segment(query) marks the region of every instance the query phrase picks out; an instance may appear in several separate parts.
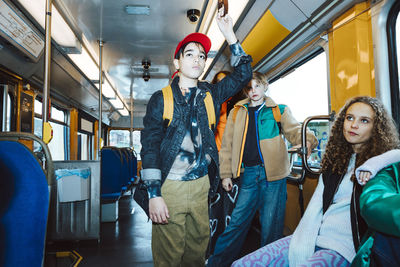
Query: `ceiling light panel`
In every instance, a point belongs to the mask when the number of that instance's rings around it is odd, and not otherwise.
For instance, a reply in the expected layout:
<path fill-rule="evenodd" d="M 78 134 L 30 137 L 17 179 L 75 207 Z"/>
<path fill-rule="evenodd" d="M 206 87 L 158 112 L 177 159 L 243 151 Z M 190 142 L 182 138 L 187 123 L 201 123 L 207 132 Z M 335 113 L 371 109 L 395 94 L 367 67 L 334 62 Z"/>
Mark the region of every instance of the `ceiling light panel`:
<path fill-rule="evenodd" d="M 116 99 L 111 99 L 109 100 L 116 110 L 117 109 L 123 109 L 124 107 L 124 106 L 121 100 L 117 97 Z"/>
<path fill-rule="evenodd" d="M 110 84 L 107 79 L 106 79 L 104 83 L 103 82 L 102 90 L 102 94 L 107 98 L 115 98 L 116 96 L 115 92 L 111 85 Z M 96 84 L 96 87 L 99 88 L 99 84 Z"/>
<path fill-rule="evenodd" d="M 129 116 L 129 111 L 125 108 L 121 109 L 123 110 L 118 110 L 119 113 L 123 116 Z"/>
<path fill-rule="evenodd" d="M 77 47 L 78 42 L 75 35 L 69 26 L 59 12 L 53 4 L 52 9 L 52 20 L 51 33 L 52 37 L 60 46 L 69 47 Z M 31 15 L 45 30 L 45 18 L 46 4 L 46 0 L 34 0 L 36 1 L 28 0 L 17 0 Z"/>
<path fill-rule="evenodd" d="M 71 59 L 89 79 L 90 80 L 99 80 L 99 69 L 97 65 L 89 55 L 86 49 L 82 47 L 82 53 L 80 54 L 68 54 L 68 55 Z"/>
<path fill-rule="evenodd" d="M 150 7 L 147 5 L 128 5 L 126 6 L 125 7 L 125 12 L 130 15 L 150 15 Z"/>

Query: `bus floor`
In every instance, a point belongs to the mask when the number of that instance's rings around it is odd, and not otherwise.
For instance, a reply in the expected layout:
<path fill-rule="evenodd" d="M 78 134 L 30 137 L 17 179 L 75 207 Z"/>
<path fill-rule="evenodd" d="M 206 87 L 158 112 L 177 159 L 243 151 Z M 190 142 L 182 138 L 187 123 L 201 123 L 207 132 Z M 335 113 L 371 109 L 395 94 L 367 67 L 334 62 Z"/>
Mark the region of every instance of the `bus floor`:
<path fill-rule="evenodd" d="M 100 242 L 94 241 L 65 242 L 59 242 L 47 245 L 46 252 L 45 267 L 58 267 L 71 266 L 71 260 L 54 257 L 56 251 L 75 251 L 84 259 L 76 266 L 83 267 L 133 266 L 138 267 L 148 267 L 153 266 L 151 247 L 151 221 L 148 221 L 144 212 L 132 198 L 132 196 L 124 196 L 119 203 L 119 219 L 113 223 L 101 223 L 101 238 Z M 260 241 L 257 221 L 253 220 L 252 227 L 249 232 L 240 255 L 242 256 L 255 250 L 258 248 Z"/>

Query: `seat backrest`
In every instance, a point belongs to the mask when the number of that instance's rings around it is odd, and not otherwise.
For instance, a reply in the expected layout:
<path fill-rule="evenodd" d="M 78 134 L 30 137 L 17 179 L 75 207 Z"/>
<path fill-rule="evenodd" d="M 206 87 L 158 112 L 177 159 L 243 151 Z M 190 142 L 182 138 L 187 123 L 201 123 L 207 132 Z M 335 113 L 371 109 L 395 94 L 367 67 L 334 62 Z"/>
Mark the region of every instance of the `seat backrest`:
<path fill-rule="evenodd" d="M 13 141 L 0 141 L 0 266 L 11 267 L 27 266 L 40 267 L 43 259 L 46 231 L 49 202 L 49 194 L 47 180 L 42 168 L 30 150 L 21 143 Z"/>
<path fill-rule="evenodd" d="M 121 178 L 122 165 L 123 163 L 121 153 L 117 149 L 110 147 L 104 147 L 101 151 L 101 194 L 106 194 L 117 193 L 121 192 L 121 188 L 122 186 L 121 182 Z"/>
<path fill-rule="evenodd" d="M 133 151 L 132 152 L 132 174 L 135 181 L 137 180 L 137 164 L 138 166 L 137 158 Z"/>
<path fill-rule="evenodd" d="M 130 184 L 131 176 L 131 171 L 132 171 L 129 163 L 130 161 L 130 157 L 129 152 L 127 148 L 119 148 L 119 149 L 121 153 L 122 164 L 121 175 L 121 180 L 122 186 L 127 186 Z"/>

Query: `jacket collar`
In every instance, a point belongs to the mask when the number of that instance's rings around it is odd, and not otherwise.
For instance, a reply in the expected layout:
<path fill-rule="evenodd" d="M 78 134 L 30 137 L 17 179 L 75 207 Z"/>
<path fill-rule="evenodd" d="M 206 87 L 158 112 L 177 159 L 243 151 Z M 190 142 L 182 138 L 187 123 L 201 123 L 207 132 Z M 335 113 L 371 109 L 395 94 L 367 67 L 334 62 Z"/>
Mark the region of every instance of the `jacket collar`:
<path fill-rule="evenodd" d="M 187 102 L 186 101 L 179 87 L 179 76 L 175 76 L 170 85 L 174 93 L 177 97 L 177 101 L 179 104 L 183 104 Z M 202 81 L 198 81 L 197 87 L 200 92 L 204 92 L 210 89 L 207 87 L 207 83 Z"/>
<path fill-rule="evenodd" d="M 268 107 L 274 107 L 278 105 L 272 100 L 272 98 L 266 96 L 265 98 L 264 96 L 265 106 Z M 250 105 L 250 98 L 246 98 L 236 103 L 235 106 L 241 107 L 248 106 L 249 103 Z"/>
<path fill-rule="evenodd" d="M 177 103 L 182 104 L 186 103 L 186 101 L 179 87 L 179 76 L 175 76 L 170 85 L 172 89 L 174 96 L 176 96 L 176 99 Z"/>

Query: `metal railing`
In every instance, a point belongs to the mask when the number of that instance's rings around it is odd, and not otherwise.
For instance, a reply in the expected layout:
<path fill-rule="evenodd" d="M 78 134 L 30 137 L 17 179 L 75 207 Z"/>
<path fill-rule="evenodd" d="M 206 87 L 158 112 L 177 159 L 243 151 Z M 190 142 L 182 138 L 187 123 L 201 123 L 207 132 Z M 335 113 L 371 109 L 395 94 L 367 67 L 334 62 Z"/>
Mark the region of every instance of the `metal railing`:
<path fill-rule="evenodd" d="M 304 122 L 302 126 L 302 132 L 301 130 L 302 138 L 301 157 L 302 161 L 302 165 L 305 168 L 306 172 L 312 175 L 318 175 L 320 174 L 320 170 L 318 171 L 314 171 L 309 165 L 307 161 L 307 149 L 306 142 L 307 138 L 306 134 L 307 126 L 311 121 L 316 120 L 327 120 L 331 122 L 333 122 L 335 117 L 335 113 L 333 111 L 330 115 L 326 115 L 312 116 L 307 118 Z"/>
<path fill-rule="evenodd" d="M 44 153 L 45 158 L 45 162 L 40 162 L 36 156 L 35 157 L 41 165 L 42 168 L 45 174 L 47 179 L 48 185 L 51 185 L 52 177 L 54 174 L 54 170 L 52 158 L 48 147 L 43 141 L 43 140 L 33 134 L 29 133 L 19 132 L 0 132 L 0 140 L 5 141 L 15 141 L 17 142 L 22 139 L 25 140 L 34 141 L 39 143 L 42 148 L 42 150 Z"/>
<path fill-rule="evenodd" d="M 329 115 L 321 115 L 308 117 L 303 123 L 301 131 L 301 147 L 287 151 L 290 153 L 290 165 L 291 173 L 288 177 L 288 180 L 297 183 L 299 190 L 299 203 L 301 215 L 305 214 L 304 213 L 303 185 L 307 176 L 317 176 L 321 173 L 321 169 L 319 168 L 310 167 L 307 161 L 308 148 L 306 144 L 307 140 L 307 128 L 308 124 L 312 121 L 319 120 L 327 120 L 333 122 L 335 117 L 335 113 L 333 112 Z M 301 157 L 301 163 L 302 161 L 301 169 L 298 175 L 294 175 L 295 171 L 294 162 L 293 158 L 294 154 L 299 154 Z M 318 150 L 313 150 L 314 152 Z"/>

